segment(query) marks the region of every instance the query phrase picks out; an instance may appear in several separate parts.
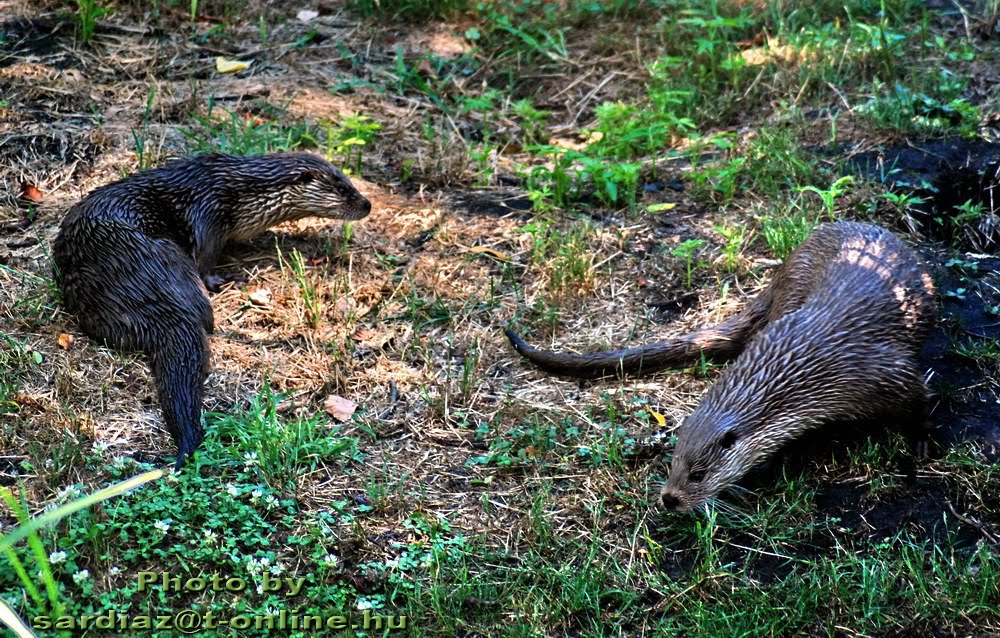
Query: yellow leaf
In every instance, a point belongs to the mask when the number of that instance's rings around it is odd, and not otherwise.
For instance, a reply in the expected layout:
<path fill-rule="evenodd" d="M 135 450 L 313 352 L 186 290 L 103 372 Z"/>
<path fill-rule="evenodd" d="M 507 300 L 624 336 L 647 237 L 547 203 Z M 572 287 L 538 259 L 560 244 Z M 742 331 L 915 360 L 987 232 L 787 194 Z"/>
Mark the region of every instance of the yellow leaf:
<path fill-rule="evenodd" d="M 666 420 L 665 416 L 651 409 L 647 409 L 648 411 L 653 417 L 659 426 L 662 427 L 666 425 Z"/>
<path fill-rule="evenodd" d="M 486 246 L 473 246 L 469 248 L 469 252 L 479 254 L 485 254 L 501 261 L 508 262 L 512 261 L 508 255 L 502 252 Z"/>
<path fill-rule="evenodd" d="M 666 202 L 662 203 L 652 204 L 647 207 L 647 211 L 652 213 L 670 211 L 678 205 L 675 203 L 670 202 Z"/>
<path fill-rule="evenodd" d="M 248 69 L 252 61 L 247 62 L 232 60 L 220 56 L 215 58 L 216 70 L 220 73 L 231 73 Z"/>

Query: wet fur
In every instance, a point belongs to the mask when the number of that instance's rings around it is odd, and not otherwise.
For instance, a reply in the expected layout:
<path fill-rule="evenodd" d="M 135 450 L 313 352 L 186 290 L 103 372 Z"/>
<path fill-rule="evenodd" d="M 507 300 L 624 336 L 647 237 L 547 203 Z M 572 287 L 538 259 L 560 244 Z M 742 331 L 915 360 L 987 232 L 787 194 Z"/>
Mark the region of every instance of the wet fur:
<path fill-rule="evenodd" d="M 915 252 L 884 228 L 864 224 L 841 222 L 820 226 L 777 271 L 771 284 L 744 311 L 721 326 L 647 346 L 589 355 L 567 355 L 527 349 L 515 339 L 517 350 L 544 369 L 578 377 L 656 369 L 697 358 L 701 353 L 717 358 L 739 355 L 710 389 L 701 404 L 680 426 L 669 477 L 660 495 L 665 507 L 682 510 L 698 507 L 730 485 L 793 437 L 827 423 L 880 418 L 896 414 L 921 419 L 929 394 L 915 358 L 936 316 L 934 285 L 925 264 Z"/>
<path fill-rule="evenodd" d="M 359 220 L 370 212 L 370 204 L 338 169 L 321 159 L 303 152 L 243 157 L 211 154 L 175 161 L 157 169 L 141 172 L 93 191 L 68 211 L 52 248 L 57 278 L 67 309 L 76 315 L 84 333 L 114 348 L 141 351 L 147 355 L 168 430 L 179 448 L 175 466 L 179 468 L 204 438 L 200 420 L 203 386 L 210 365 L 207 335 L 213 331 L 214 319 L 205 284 L 226 241 L 247 238 L 277 223 L 311 215 Z"/>

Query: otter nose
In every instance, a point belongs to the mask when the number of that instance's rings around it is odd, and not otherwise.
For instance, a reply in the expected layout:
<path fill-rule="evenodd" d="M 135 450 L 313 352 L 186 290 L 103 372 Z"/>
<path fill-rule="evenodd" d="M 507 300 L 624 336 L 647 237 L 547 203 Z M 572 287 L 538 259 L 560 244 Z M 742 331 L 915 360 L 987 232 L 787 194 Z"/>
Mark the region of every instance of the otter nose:
<path fill-rule="evenodd" d="M 676 496 L 667 492 L 663 492 L 660 497 L 661 503 L 664 508 L 671 510 L 677 509 L 680 504 L 680 499 Z"/>
<path fill-rule="evenodd" d="M 366 215 L 371 212 L 372 206 L 372 205 L 370 201 L 364 198 L 361 208 Z"/>

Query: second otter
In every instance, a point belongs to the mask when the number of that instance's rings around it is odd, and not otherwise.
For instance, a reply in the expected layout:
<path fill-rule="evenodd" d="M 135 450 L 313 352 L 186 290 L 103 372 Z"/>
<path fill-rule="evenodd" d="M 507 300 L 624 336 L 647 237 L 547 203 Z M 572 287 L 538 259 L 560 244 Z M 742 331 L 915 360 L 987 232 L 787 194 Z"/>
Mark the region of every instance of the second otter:
<path fill-rule="evenodd" d="M 739 355 L 710 389 L 702 402 L 678 429 L 673 461 L 660 499 L 665 507 L 683 511 L 703 505 L 788 441 L 808 430 L 828 423 L 922 413 L 929 393 L 915 358 L 937 313 L 933 281 L 922 258 L 889 231 L 873 225 L 839 222 L 820 226 L 778 269 L 770 285 L 743 312 L 720 326 L 637 348 L 582 355 L 546 352 L 529 347 L 509 330 L 508 335 L 518 352 L 544 369 L 565 375 L 588 377 L 658 369 L 697 358 L 702 353 L 719 359 Z"/>
<path fill-rule="evenodd" d="M 370 213 L 371 204 L 341 171 L 322 159 L 306 153 L 277 153 L 248 157 L 208 154 L 175 161 L 96 189 L 69 210 L 52 247 L 57 281 L 63 292 L 65 307 L 77 316 L 84 333 L 113 347 L 141 351 L 148 356 L 165 422 L 179 449 L 175 465 L 179 468 L 204 438 L 201 423 L 202 388 L 210 360 L 207 333 L 213 332 L 214 320 L 206 289 L 217 282 L 210 273 L 227 241 L 247 238 L 281 222 L 312 216 L 357 220 Z"/>

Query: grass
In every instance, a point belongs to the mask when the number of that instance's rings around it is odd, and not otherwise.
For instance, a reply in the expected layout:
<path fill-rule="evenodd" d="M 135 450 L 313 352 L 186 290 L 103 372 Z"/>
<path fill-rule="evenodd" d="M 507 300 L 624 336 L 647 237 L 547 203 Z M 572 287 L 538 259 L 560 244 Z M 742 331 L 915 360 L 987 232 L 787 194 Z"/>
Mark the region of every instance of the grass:
<path fill-rule="evenodd" d="M 12 198 L 0 217 L 0 415 L 1 535 L 38 513 L 149 469 L 171 453 L 142 358 L 118 355 L 89 340 L 61 309 L 46 247 L 64 211 L 83 191 L 181 152 L 311 150 L 342 166 L 374 203 L 372 217 L 349 225 L 307 219 L 233 246 L 223 263 L 244 269 L 248 283 L 214 295 L 213 370 L 206 385 L 206 442 L 184 471 L 62 518 L 0 558 L 0 596 L 27 620 L 44 614 L 96 615 L 116 608 L 163 615 L 193 608 L 227 617 L 294 611 L 407 623 L 400 635 L 992 636 L 1000 632 L 999 472 L 987 444 L 963 439 L 920 457 L 906 437 L 882 429 L 852 437 L 837 431 L 778 456 L 705 513 L 672 516 L 653 507 L 670 458 L 670 435 L 721 371 L 709 362 L 640 379 L 575 383 L 523 367 L 502 339 L 502 327 L 520 324 L 540 346 L 579 351 L 647 342 L 730 317 L 819 222 L 860 218 L 889 225 L 918 202 L 905 193 L 881 193 L 843 176 L 845 155 L 898 140 L 974 136 L 998 103 L 975 89 L 998 56 L 955 15 L 903 0 L 736 3 L 651 0 L 449 2 L 353 0 L 345 10 L 307 20 L 251 0 L 159 3 L 155 39 L 145 32 L 147 5 L 109 2 L 117 29 L 59 65 L 80 72 L 72 93 L 46 75 L 8 77 L 0 117 L 30 134 L 5 141 L 0 173 L 8 182 L 35 181 L 48 198 L 29 212 Z M 965 414 L 988 415 L 998 356 L 994 341 L 966 336 L 958 318 L 945 318 L 951 339 L 934 365 L 945 397 L 931 419 L 955 429 Z M 983 278 L 990 263 L 956 245 L 924 244 L 959 282 L 939 284 L 948 308 L 997 310 Z M 183 579 L 221 574 L 247 582 L 242 592 L 139 590 L 139 574 L 166 568 Z M 12 53 L 40 66 L 84 40 L 82 7 L 79 33 L 55 33 L 51 52 L 29 50 L 35 40 L 11 37 Z M 238 75 L 215 74 L 211 56 L 253 51 L 253 66 Z M 353 417 L 339 423 L 322 407 L 333 392 L 358 404 Z M 264 575 L 302 582 L 299 594 L 264 589 Z M 970 201 L 950 219 L 973 224 L 989 212 Z M 48 112 L 44 131 L 28 115 Z"/>

